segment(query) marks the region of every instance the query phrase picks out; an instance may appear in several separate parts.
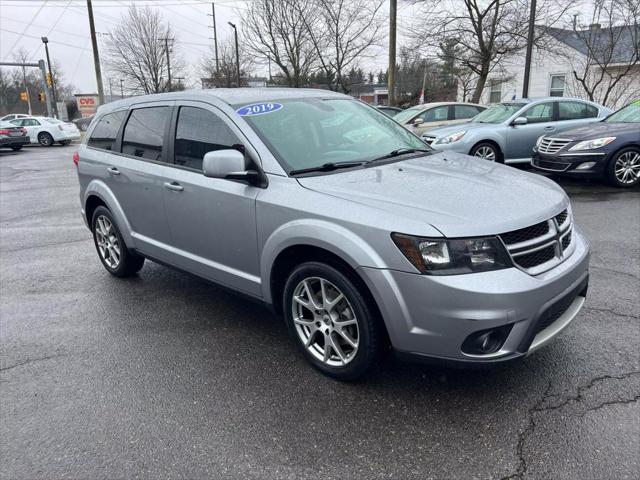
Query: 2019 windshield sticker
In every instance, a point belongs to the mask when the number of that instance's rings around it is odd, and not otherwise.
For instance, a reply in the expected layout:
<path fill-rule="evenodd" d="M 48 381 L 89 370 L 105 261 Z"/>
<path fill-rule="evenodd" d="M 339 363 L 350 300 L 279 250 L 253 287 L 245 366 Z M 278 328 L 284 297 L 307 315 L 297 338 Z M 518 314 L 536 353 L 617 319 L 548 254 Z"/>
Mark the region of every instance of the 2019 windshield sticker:
<path fill-rule="evenodd" d="M 266 114 L 274 112 L 281 109 L 283 104 L 270 102 L 268 103 L 259 103 L 247 105 L 237 109 L 236 112 L 241 116 L 252 116 Z"/>

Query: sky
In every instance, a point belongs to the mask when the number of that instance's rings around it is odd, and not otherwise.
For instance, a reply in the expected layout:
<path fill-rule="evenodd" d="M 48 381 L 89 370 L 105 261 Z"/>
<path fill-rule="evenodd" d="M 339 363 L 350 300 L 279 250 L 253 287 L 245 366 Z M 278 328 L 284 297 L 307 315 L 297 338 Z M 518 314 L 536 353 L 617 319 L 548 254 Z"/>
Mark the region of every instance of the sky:
<path fill-rule="evenodd" d="M 97 91 L 91 46 L 86 0 L 0 0 L 0 61 L 14 61 L 12 52 L 21 47 L 26 49 L 32 62 L 45 58 L 44 46 L 41 40 L 42 36 L 48 36 L 50 56 L 62 69 L 66 83 L 75 85 L 77 93 L 92 93 Z M 187 86 L 199 88 L 198 63 L 211 47 L 213 34 L 211 27 L 211 2 L 202 0 L 93 0 L 94 17 L 100 50 L 104 51 L 105 34 L 115 27 L 130 5 L 148 5 L 158 9 L 166 20 L 170 23 L 176 35 L 176 45 L 187 65 Z M 219 43 L 232 38 L 233 31 L 227 22 L 235 23 L 241 31 L 241 14 L 251 0 L 216 0 L 216 20 Z M 398 45 L 403 44 L 402 29 L 416 20 L 416 8 L 412 2 L 400 0 L 398 4 Z M 383 38 L 373 57 L 364 60 L 360 66 L 365 70 L 378 71 L 387 67 L 387 38 Z M 103 67 L 103 80 L 105 93 L 109 93 L 109 76 Z M 255 68 L 255 73 L 267 76 L 267 65 Z M 114 93 L 118 93 L 115 86 L 120 80 L 113 77 Z M 388 16 L 387 1 L 381 14 Z"/>
<path fill-rule="evenodd" d="M 97 91 L 89 31 L 86 0 L 0 0 L 0 61 L 14 61 L 12 52 L 21 47 L 28 50 L 31 62 L 45 58 L 44 44 L 40 41 L 42 36 L 48 36 L 50 53 L 52 60 L 60 64 L 66 82 L 74 85 L 79 93 L 91 93 Z M 197 66 L 201 58 L 210 51 L 213 36 L 210 1 L 199 0 L 92 0 L 99 50 L 104 50 L 105 35 L 118 24 L 119 19 L 132 4 L 156 7 L 172 27 L 176 35 L 176 44 L 187 65 L 188 86 L 198 87 L 199 81 Z M 234 32 L 227 22 L 236 23 L 241 30 L 240 16 L 250 0 L 217 0 L 216 5 L 216 20 L 219 43 L 232 38 Z M 386 49 L 382 49 L 374 60 L 367 60 L 367 67 L 378 70 L 386 65 Z M 109 87 L 109 77 L 103 66 L 103 81 L 106 94 Z M 257 66 L 256 73 L 267 76 L 267 67 Z M 119 80 L 113 77 L 114 94 Z M 400 8 L 400 22 L 406 6 Z"/>

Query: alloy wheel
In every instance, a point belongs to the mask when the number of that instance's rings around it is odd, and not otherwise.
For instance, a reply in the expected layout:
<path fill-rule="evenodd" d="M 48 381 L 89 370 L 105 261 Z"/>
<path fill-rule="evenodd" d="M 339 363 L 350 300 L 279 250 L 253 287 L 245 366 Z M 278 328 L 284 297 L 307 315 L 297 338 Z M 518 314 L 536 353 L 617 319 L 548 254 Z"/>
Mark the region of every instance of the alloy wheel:
<path fill-rule="evenodd" d="M 346 365 L 354 359 L 358 350 L 360 336 L 357 320 L 353 309 L 343 292 L 328 280 L 317 277 L 308 277 L 301 281 L 294 290 L 291 305 L 295 329 L 305 348 L 317 359 L 326 365 L 334 367 Z"/>
<path fill-rule="evenodd" d="M 637 183 L 640 179 L 640 153 L 632 151 L 627 151 L 618 157 L 615 164 L 615 176 L 620 183 L 627 185 Z"/>
<path fill-rule="evenodd" d="M 103 260 L 111 269 L 115 269 L 119 266 L 121 257 L 121 252 L 119 243 L 115 228 L 109 218 L 101 214 L 96 220 L 95 227 L 96 240 L 99 252 Z"/>
<path fill-rule="evenodd" d="M 51 146 L 53 143 L 53 139 L 50 134 L 46 133 L 41 133 L 38 137 L 39 143 L 43 146 Z"/>
<path fill-rule="evenodd" d="M 481 146 L 474 152 L 474 156 L 479 157 L 485 159 L 489 161 L 495 161 L 496 157 L 496 154 L 494 149 L 488 146 Z"/>

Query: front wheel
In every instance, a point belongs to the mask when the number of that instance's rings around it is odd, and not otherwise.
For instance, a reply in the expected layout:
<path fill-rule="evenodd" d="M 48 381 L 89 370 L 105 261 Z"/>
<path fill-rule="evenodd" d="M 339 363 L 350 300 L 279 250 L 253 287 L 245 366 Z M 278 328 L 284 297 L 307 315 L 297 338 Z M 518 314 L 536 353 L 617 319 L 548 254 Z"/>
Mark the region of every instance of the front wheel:
<path fill-rule="evenodd" d="M 120 232 L 109 210 L 103 206 L 99 206 L 95 211 L 92 218 L 92 229 L 95 246 L 101 261 L 106 270 L 113 275 L 119 277 L 127 277 L 135 275 L 142 267 L 144 263 L 144 258 L 128 250 L 124 242 Z"/>
<path fill-rule="evenodd" d="M 627 188 L 635 186 L 640 183 L 640 150 L 634 147 L 621 149 L 611 160 L 608 167 L 608 180 L 613 186 Z"/>
<path fill-rule="evenodd" d="M 481 142 L 474 146 L 471 150 L 469 154 L 472 156 L 478 157 L 489 161 L 502 163 L 501 153 L 495 144 L 488 142 Z"/>
<path fill-rule="evenodd" d="M 284 314 L 288 328 L 301 352 L 310 363 L 325 374 L 340 380 L 354 380 L 366 374 L 375 364 L 383 351 L 384 341 L 384 331 L 380 320 L 374 307 L 350 276 L 331 266 L 317 262 L 308 262 L 300 265 L 291 273 L 285 285 L 283 302 Z"/>
<path fill-rule="evenodd" d="M 54 142 L 52 135 L 47 132 L 42 132 L 38 134 L 38 142 L 43 146 L 52 146 Z"/>

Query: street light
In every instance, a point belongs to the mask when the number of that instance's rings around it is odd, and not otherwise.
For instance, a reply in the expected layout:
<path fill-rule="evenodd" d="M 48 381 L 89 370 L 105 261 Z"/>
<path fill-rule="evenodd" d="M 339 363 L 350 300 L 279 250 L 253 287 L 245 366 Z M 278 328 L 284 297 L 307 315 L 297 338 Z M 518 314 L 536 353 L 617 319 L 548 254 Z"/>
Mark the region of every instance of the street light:
<path fill-rule="evenodd" d="M 48 71 L 51 84 L 49 86 L 51 90 L 54 110 L 56 117 L 58 116 L 56 97 L 55 84 L 54 79 L 52 73 L 51 64 L 48 47 L 48 37 L 44 36 L 41 39 L 45 46 L 46 57 L 47 59 Z"/>
<path fill-rule="evenodd" d="M 240 87 L 240 75 L 239 56 L 238 41 L 238 37 L 236 25 L 231 22 L 227 22 L 234 30 L 235 39 L 236 59 L 236 64 L 237 82 L 237 86 Z"/>

